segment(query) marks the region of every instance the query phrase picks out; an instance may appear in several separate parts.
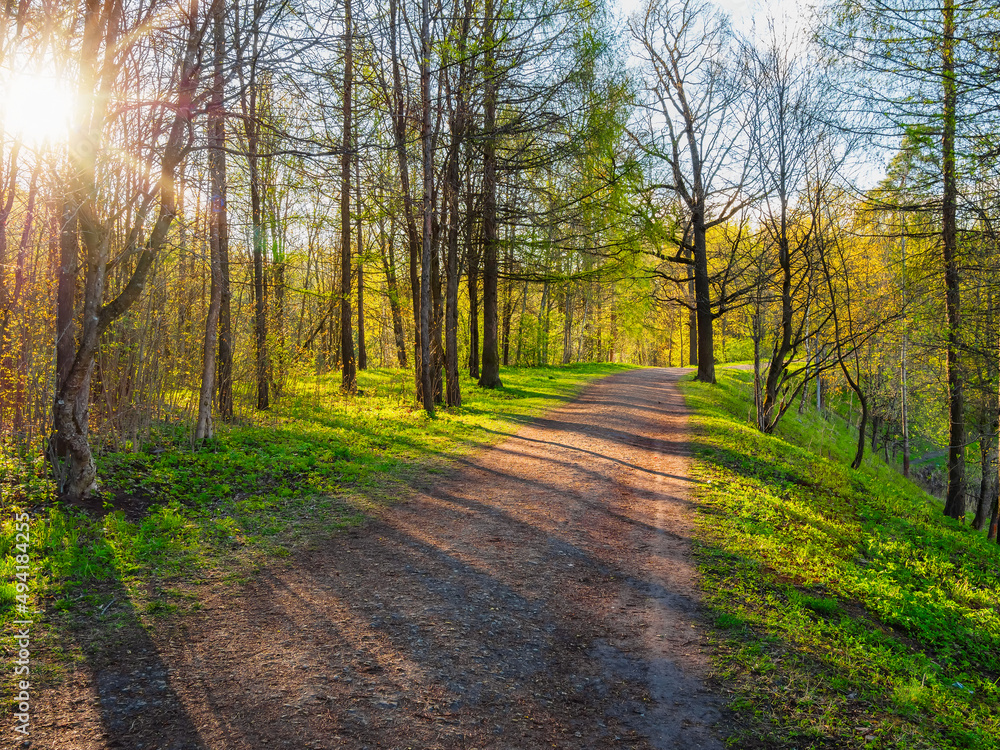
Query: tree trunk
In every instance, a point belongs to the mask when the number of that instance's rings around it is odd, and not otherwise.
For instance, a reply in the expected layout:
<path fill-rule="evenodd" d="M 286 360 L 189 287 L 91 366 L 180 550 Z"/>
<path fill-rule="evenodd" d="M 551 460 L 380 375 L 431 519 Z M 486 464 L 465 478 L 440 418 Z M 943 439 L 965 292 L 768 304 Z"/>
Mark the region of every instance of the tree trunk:
<path fill-rule="evenodd" d="M 414 364 L 416 400 L 423 403 L 423 369 L 421 355 L 421 302 L 418 264 L 422 246 L 420 235 L 417 230 L 413 199 L 411 190 L 407 151 L 407 115 L 402 85 L 398 46 L 398 0 L 390 0 L 390 20 L 389 31 L 393 81 L 392 109 L 393 133 L 399 173 L 409 251 L 409 274 L 415 335 L 414 340 Z"/>
<path fill-rule="evenodd" d="M 484 37 L 485 53 L 484 134 L 483 187 L 483 288 L 484 321 L 482 367 L 479 385 L 486 388 L 497 388 L 502 386 L 499 371 L 500 364 L 498 346 L 498 242 L 496 208 L 497 193 L 496 178 L 496 143 L 497 137 L 495 121 L 497 97 L 497 73 L 495 69 L 494 0 L 486 0 Z"/>
<path fill-rule="evenodd" d="M 264 235 L 261 182 L 259 164 L 258 88 L 255 68 L 251 73 L 249 92 L 249 110 L 245 119 L 245 126 L 248 150 L 247 154 L 251 205 L 254 308 L 255 374 L 257 393 L 257 410 L 269 409 L 268 362 L 266 308 L 266 283 L 264 271 Z"/>
<path fill-rule="evenodd" d="M 345 0 L 345 50 L 343 100 L 343 143 L 341 160 L 341 260 L 340 317 L 342 388 L 345 392 L 353 394 L 357 388 L 350 299 L 352 267 L 350 199 L 351 190 L 352 104 L 352 86 L 353 80 L 351 0 Z"/>
<path fill-rule="evenodd" d="M 698 323 L 695 288 L 694 273 L 692 268 L 689 272 L 688 291 L 687 300 L 689 305 L 688 310 L 688 362 L 689 366 L 698 366 Z"/>
<path fill-rule="evenodd" d="M 987 538 L 991 541 L 996 541 L 1000 544 L 1000 536 L 998 536 L 998 517 L 1000 517 L 1000 484 L 994 482 L 994 486 L 991 504 L 992 508 L 991 512 Z"/>
<path fill-rule="evenodd" d="M 511 322 L 513 311 L 513 297 L 512 284 L 509 277 L 513 267 L 513 259 L 512 242 L 509 242 L 505 258 L 505 265 L 508 279 L 504 286 L 505 291 L 502 317 L 501 336 L 501 356 L 503 366 L 509 366 Z M 507 232 L 509 239 L 511 233 Z"/>
<path fill-rule="evenodd" d="M 358 349 L 357 368 L 365 371 L 368 367 L 365 333 L 364 288 L 365 281 L 364 270 L 364 260 L 361 181 L 360 152 L 355 154 L 356 187 L 356 205 L 357 217 L 356 222 L 357 254 L 358 258 L 357 271 L 357 323 Z"/>
<path fill-rule="evenodd" d="M 960 312 L 960 283 L 957 253 L 957 179 L 955 157 L 955 139 L 957 104 L 957 92 L 954 66 L 955 30 L 955 0 L 944 0 L 943 13 L 942 67 L 943 95 L 942 175 L 943 179 L 942 232 L 948 326 L 947 361 L 950 428 L 948 470 L 948 487 L 944 513 L 955 519 L 964 516 L 966 504 L 964 394 L 964 385 L 959 363 L 961 317 Z"/>
<path fill-rule="evenodd" d="M 902 468 L 904 477 L 909 479 L 910 473 L 909 417 L 908 408 L 907 363 L 906 362 L 907 350 L 906 333 L 904 333 L 902 348 L 901 379 L 901 419 L 902 441 Z"/>
<path fill-rule="evenodd" d="M 781 270 L 781 310 L 780 337 L 773 348 L 764 390 L 764 400 L 762 412 L 763 422 L 762 431 L 769 434 L 773 433 L 781 416 L 781 406 L 778 402 L 779 398 L 778 390 L 786 370 L 786 359 L 792 348 L 793 305 L 791 256 L 787 235 L 786 199 L 783 193 L 780 197 L 781 203 L 781 214 L 778 245 L 779 263 Z M 877 427 L 872 433 L 873 440 L 877 432 Z"/>
<path fill-rule="evenodd" d="M 216 351 L 218 336 L 218 328 L 221 304 L 221 266 L 220 268 L 218 225 L 213 221 L 210 231 L 210 272 L 211 278 L 209 307 L 206 323 L 203 356 L 202 382 L 199 397 L 198 414 L 194 437 L 195 441 L 199 443 L 215 436 L 212 421 L 212 403 L 215 386 L 216 362 Z M 210 150 L 209 160 L 214 161 L 213 155 Z"/>
<path fill-rule="evenodd" d="M 528 280 L 525 278 L 522 290 L 521 299 L 521 308 L 519 318 L 517 347 L 515 357 L 515 364 L 520 365 L 522 361 L 522 356 L 524 333 L 524 322 L 526 311 L 526 303 L 528 288 Z"/>
<path fill-rule="evenodd" d="M 270 311 L 272 336 L 276 336 L 276 357 L 270 359 L 268 371 L 270 388 L 274 399 L 280 398 L 286 377 L 286 341 L 285 337 L 286 309 L 286 267 L 287 259 L 282 249 L 273 258 L 271 269 L 271 287 L 274 302 Z M 277 221 L 272 223 L 274 242 L 272 247 L 284 249 L 285 243 L 284 236 L 278 242 Z"/>
<path fill-rule="evenodd" d="M 421 47 L 420 70 L 421 112 L 421 133 L 423 180 L 422 213 L 422 242 L 419 298 L 420 304 L 419 329 L 420 374 L 423 407 L 428 414 L 434 414 L 434 398 L 432 377 L 431 326 L 432 307 L 431 296 L 432 232 L 432 201 L 434 169 L 431 123 L 430 78 L 430 13 L 429 0 L 421 0 Z"/>
<path fill-rule="evenodd" d="M 869 409 L 867 400 L 864 396 L 861 389 L 853 381 L 849 379 L 851 386 L 855 391 L 858 396 L 861 407 L 861 417 L 859 427 L 859 433 L 856 454 L 851 466 L 854 469 L 859 469 L 862 462 L 865 450 L 865 446 L 866 428 L 869 415 Z"/>
<path fill-rule="evenodd" d="M 431 331 L 431 346 L 432 366 L 431 381 L 433 385 L 435 403 L 444 403 L 444 391 L 442 373 L 445 366 L 445 354 L 442 338 L 444 318 L 444 301 L 442 295 L 441 268 L 439 248 L 439 228 L 435 226 L 432 236 L 431 263 L 431 302 L 432 306 Z"/>
<path fill-rule="evenodd" d="M 996 476 L 997 467 L 992 462 L 994 451 L 992 435 L 996 435 L 1000 424 L 995 419 L 991 427 L 991 436 L 983 435 L 980 439 L 981 465 L 982 469 L 980 487 L 976 512 L 973 522 L 973 528 L 980 531 L 986 526 L 991 509 L 990 504 L 993 494 L 993 481 Z"/>
<path fill-rule="evenodd" d="M 573 297 L 572 290 L 567 288 L 565 296 L 564 333 L 562 364 L 567 366 L 572 360 L 572 338 L 573 316 Z"/>
<path fill-rule="evenodd" d="M 764 408 L 763 383 L 761 365 L 761 346 L 763 334 L 760 288 L 758 288 L 755 303 L 755 308 L 752 320 L 752 336 L 754 348 L 754 401 L 756 422 L 759 430 L 763 433 L 766 423 Z"/>
<path fill-rule="evenodd" d="M 543 282 L 542 293 L 537 316 L 536 347 L 536 366 L 540 366 L 547 365 L 545 341 L 544 343 L 545 327 L 544 323 L 545 317 L 545 312 L 547 309 L 550 290 L 550 283 L 546 278 Z"/>
<path fill-rule="evenodd" d="M 696 379 L 702 382 L 715 383 L 713 325 L 713 317 L 711 307 L 711 293 L 708 268 L 706 232 L 703 215 L 697 214 L 693 217 L 694 241 L 694 282 L 696 299 L 698 367 Z"/>
<path fill-rule="evenodd" d="M 475 243 L 473 238 L 471 214 L 467 224 L 467 264 L 469 307 L 470 348 L 468 361 L 470 377 L 477 379 L 480 375 L 479 326 L 479 296 L 478 291 L 479 275 L 478 270 L 479 257 L 475 250 Z M 467 212 L 472 210 L 472 199 L 471 194 L 467 198 Z"/>
<path fill-rule="evenodd" d="M 392 320 L 398 363 L 401 368 L 407 368 L 406 343 L 399 300 L 398 284 L 395 272 L 394 249 L 391 245 L 387 245 L 384 230 L 384 219 L 380 224 L 380 246 L 384 272 L 385 272 L 389 304 Z M 394 224 L 395 220 L 394 216 L 390 219 L 393 223 L 390 235 L 395 238 Z"/>
<path fill-rule="evenodd" d="M 218 414 L 225 422 L 234 419 L 233 390 L 233 345 L 231 315 L 231 295 L 228 241 L 229 237 L 227 196 L 228 192 L 225 149 L 226 139 L 224 99 L 226 38 L 224 22 L 226 4 L 223 0 L 214 0 L 212 9 L 213 19 L 213 76 L 212 91 L 209 106 L 209 133 L 215 150 L 210 152 L 211 191 L 209 220 L 217 233 L 220 295 L 217 366 Z"/>
<path fill-rule="evenodd" d="M 63 207 L 60 240 L 60 258 L 57 275 L 56 362 L 56 391 L 59 391 L 66 381 L 73 362 L 75 350 L 75 333 L 76 329 L 73 315 L 75 306 L 77 264 L 79 260 L 78 229 L 76 216 L 68 200 Z M 57 448 L 58 453 L 61 457 L 65 453 Z"/>
<path fill-rule="evenodd" d="M 668 356 L 668 360 L 667 364 L 668 368 L 673 368 L 673 359 L 672 359 L 674 340 L 674 328 L 675 314 L 672 306 L 668 308 L 667 316 L 668 328 L 667 344 Z"/>
<path fill-rule="evenodd" d="M 224 0 L 214 0 L 212 5 L 213 35 L 213 80 L 207 125 L 209 145 L 208 154 L 208 167 L 210 183 L 209 228 L 210 272 L 210 297 L 203 352 L 203 368 L 197 420 L 194 438 L 196 442 L 201 442 L 214 436 L 212 417 L 212 402 L 216 384 L 217 355 L 223 292 L 222 256 L 223 236 L 226 224 L 224 197 L 226 193 L 223 111 L 223 67 L 225 48 L 225 40 L 223 24 Z"/>
<path fill-rule="evenodd" d="M 472 0 L 465 0 L 464 4 L 461 33 L 459 38 L 458 55 L 460 62 L 458 86 L 449 158 L 448 173 L 449 220 L 446 268 L 445 372 L 446 382 L 446 400 L 449 407 L 461 405 L 458 353 L 458 300 L 459 278 L 458 248 L 459 234 L 459 203 L 461 183 L 459 166 L 460 150 L 465 134 L 467 120 L 466 113 L 466 93 L 468 65 L 466 59 L 467 41 L 472 17 Z"/>
<path fill-rule="evenodd" d="M 458 296 L 459 280 L 458 257 L 458 228 L 457 209 L 458 201 L 457 192 L 458 188 L 457 175 L 453 187 L 456 192 L 452 197 L 454 211 L 450 218 L 452 225 L 449 232 L 447 255 L 447 275 L 445 337 L 445 366 L 447 406 L 461 406 L 458 355 Z"/>

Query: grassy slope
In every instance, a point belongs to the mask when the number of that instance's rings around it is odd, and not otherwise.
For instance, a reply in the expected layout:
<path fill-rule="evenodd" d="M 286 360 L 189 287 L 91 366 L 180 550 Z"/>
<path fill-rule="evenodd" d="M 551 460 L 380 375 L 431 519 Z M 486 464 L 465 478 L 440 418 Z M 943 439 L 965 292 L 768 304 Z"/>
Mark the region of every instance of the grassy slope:
<path fill-rule="evenodd" d="M 503 438 L 522 422 L 572 398 L 587 381 L 627 368 L 617 365 L 589 364 L 549 368 L 503 368 L 504 389 L 485 392 L 470 381 L 463 382 L 463 406 L 429 418 L 413 404 L 412 375 L 400 370 L 370 370 L 358 374 L 362 395 L 350 399 L 338 392 L 339 375 L 298 380 L 261 426 L 222 427 L 218 439 L 204 449 L 191 450 L 185 430 L 164 427 L 163 443 L 136 454 L 107 454 L 98 460 L 107 513 L 98 516 L 52 502 L 44 462 L 29 465 L 10 457 L 0 464 L 0 488 L 4 493 L 0 530 L 0 646 L 12 648 L 15 594 L 14 514 L 23 507 L 31 510 L 31 596 L 44 612 L 35 629 L 36 669 L 60 671 L 59 645 L 75 641 L 65 636 L 76 627 L 103 628 L 109 632 L 148 617 L 198 607 L 189 585 L 211 580 L 236 581 L 264 560 L 289 555 L 290 548 L 314 535 L 362 523 L 369 510 L 405 497 L 410 482 L 447 467 L 447 459 Z M 4 670 L 0 682 L 9 688 L 9 670 Z M 114 509 L 116 504 L 129 507 L 129 513 Z"/>
<path fill-rule="evenodd" d="M 1000 748 L 1000 547 L 942 515 L 936 502 L 877 459 L 868 458 L 858 472 L 849 468 L 854 439 L 812 413 L 788 413 L 776 437 L 759 434 L 748 421 L 752 400 L 749 373 L 722 370 L 718 386 L 684 383 L 685 399 L 695 409 L 696 475 L 700 480 L 700 556 L 707 598 L 716 620 L 721 676 L 735 680 L 734 705 L 739 732 L 731 743 L 740 748 Z"/>

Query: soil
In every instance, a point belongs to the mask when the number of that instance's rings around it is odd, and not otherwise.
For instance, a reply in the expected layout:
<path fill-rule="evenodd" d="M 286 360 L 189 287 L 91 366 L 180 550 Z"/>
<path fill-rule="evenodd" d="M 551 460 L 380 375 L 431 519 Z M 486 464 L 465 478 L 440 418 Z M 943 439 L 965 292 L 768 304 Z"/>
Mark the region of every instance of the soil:
<path fill-rule="evenodd" d="M 58 687 L 36 696 L 30 747 L 69 750 L 109 748 L 177 750 L 275 748 L 457 748 L 723 748 L 717 730 L 722 701 L 707 679 L 709 666 L 692 550 L 692 519 L 685 408 L 675 383 L 684 370 L 644 369 L 614 375 L 590 385 L 579 398 L 438 475 L 425 476 L 409 501 L 389 508 L 361 528 L 328 537 L 257 573 L 247 584 L 202 586 L 201 611 L 171 618 L 150 630 L 127 626 L 96 649 Z M 2 733 L 0 745 L 22 746 L 9 731 Z"/>

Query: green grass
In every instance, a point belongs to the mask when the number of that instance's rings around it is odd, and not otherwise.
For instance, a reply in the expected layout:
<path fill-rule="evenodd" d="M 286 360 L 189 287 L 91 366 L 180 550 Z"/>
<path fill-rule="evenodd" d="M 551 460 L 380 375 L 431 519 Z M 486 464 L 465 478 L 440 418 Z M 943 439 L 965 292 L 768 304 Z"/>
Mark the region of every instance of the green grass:
<path fill-rule="evenodd" d="M 682 385 L 687 401 L 695 410 L 695 475 L 699 480 L 699 558 L 717 635 L 719 676 L 735 683 L 735 719 L 738 729 L 730 744 L 742 748 L 1000 748 L 1000 546 L 941 514 L 938 503 L 878 459 L 869 456 L 858 472 L 848 467 L 856 442 L 843 428 L 811 413 L 788 413 L 776 436 L 761 435 L 748 421 L 752 400 L 749 373 L 722 370 L 716 387 L 689 382 Z"/>
<path fill-rule="evenodd" d="M 210 580 L 233 586 L 245 582 L 262 563 L 288 558 L 296 547 L 363 522 L 371 511 L 406 497 L 412 483 L 447 468 L 450 459 L 500 439 L 526 421 L 572 398 L 588 381 L 626 368 L 619 365 L 587 364 L 546 368 L 503 368 L 504 388 L 487 392 L 466 379 L 462 384 L 463 406 L 428 417 L 414 402 L 411 374 L 401 370 L 371 370 L 359 373 L 360 396 L 348 397 L 339 391 L 339 375 L 301 378 L 290 383 L 284 395 L 258 425 L 222 426 L 211 444 L 192 451 L 187 426 L 170 424 L 160 425 L 160 440 L 138 453 L 100 455 L 98 465 L 105 513 L 86 512 L 56 502 L 43 460 L 7 451 L 0 463 L 0 489 L 3 493 L 0 526 L 0 621 L 5 636 L 0 646 L 12 646 L 15 599 L 15 514 L 23 509 L 31 512 L 31 602 L 41 610 L 41 621 L 35 625 L 35 642 L 47 643 L 50 655 L 74 627 L 119 627 L 197 608 L 197 587 Z"/>

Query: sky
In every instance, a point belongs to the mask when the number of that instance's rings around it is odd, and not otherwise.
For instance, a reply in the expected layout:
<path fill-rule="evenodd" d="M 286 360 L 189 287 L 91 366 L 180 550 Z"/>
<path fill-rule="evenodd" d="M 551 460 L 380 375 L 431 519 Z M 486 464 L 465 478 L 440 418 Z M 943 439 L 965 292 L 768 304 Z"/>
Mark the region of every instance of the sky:
<path fill-rule="evenodd" d="M 761 26 L 770 14 L 774 15 L 779 25 L 785 24 L 793 28 L 804 25 L 804 15 L 807 11 L 806 5 L 800 0 L 715 0 L 715 4 L 730 14 L 735 28 L 742 31 L 748 31 L 756 21 Z M 612 5 L 616 7 L 620 17 L 625 18 L 642 5 L 645 0 L 613 0 Z"/>
<path fill-rule="evenodd" d="M 800 0 L 710 0 L 730 15 L 734 29 L 751 37 L 755 27 L 759 38 L 766 30 L 768 17 L 773 15 L 779 38 L 795 39 L 797 31 L 806 32 L 811 3 Z M 869 154 L 861 158 L 856 167 L 858 171 L 856 178 L 863 187 L 869 187 L 878 183 L 884 176 L 885 166 L 881 158 L 874 154 Z M 649 0 L 610 0 L 620 19 L 626 18 Z M 633 57 L 632 64 L 638 61 Z"/>

